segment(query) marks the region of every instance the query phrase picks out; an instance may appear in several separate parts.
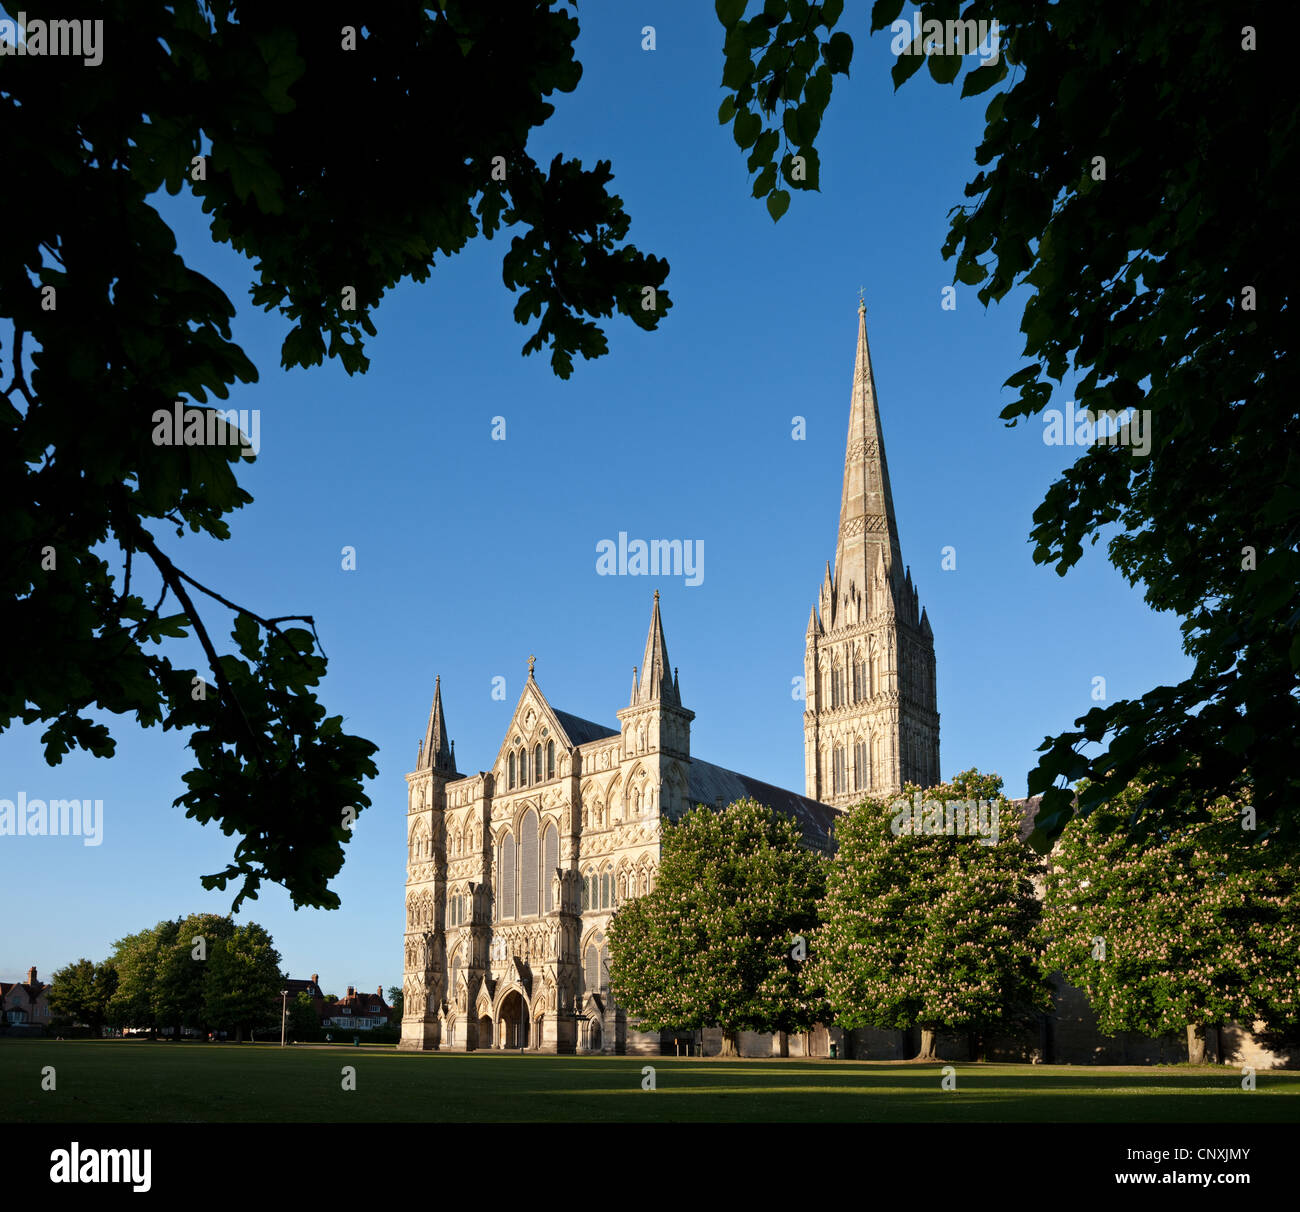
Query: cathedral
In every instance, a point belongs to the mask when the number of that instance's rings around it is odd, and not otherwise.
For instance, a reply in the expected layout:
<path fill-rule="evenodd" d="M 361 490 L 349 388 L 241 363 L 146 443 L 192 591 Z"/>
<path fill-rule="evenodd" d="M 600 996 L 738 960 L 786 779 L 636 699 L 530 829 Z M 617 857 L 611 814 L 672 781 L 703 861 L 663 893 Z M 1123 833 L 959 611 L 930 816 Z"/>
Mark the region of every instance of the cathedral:
<path fill-rule="evenodd" d="M 834 818 L 866 793 L 891 794 L 910 781 L 927 787 L 939 779 L 939 760 L 933 635 L 901 556 L 865 323 L 861 304 L 835 563 L 828 566 L 806 632 L 805 788 L 802 796 L 701 759 L 690 752 L 693 712 L 684 706 L 677 671 L 670 664 L 657 590 L 641 662 L 634 670 L 629 700 L 611 727 L 553 707 L 541 690 L 530 657 L 527 681 L 491 766 L 472 775 L 459 772 L 437 680 L 430 716 L 408 784 L 408 839 L 402 1048 L 456 1050 L 509 1049 L 556 1053 L 659 1053 L 671 1040 L 638 1029 L 610 997 L 606 929 L 617 906 L 652 889 L 656 878 L 661 819 L 675 820 L 697 803 L 718 808 L 749 796 L 795 819 L 807 845 L 829 852 Z M 808 1054 L 826 1054 L 831 1035 L 824 1029 L 802 1040 Z"/>

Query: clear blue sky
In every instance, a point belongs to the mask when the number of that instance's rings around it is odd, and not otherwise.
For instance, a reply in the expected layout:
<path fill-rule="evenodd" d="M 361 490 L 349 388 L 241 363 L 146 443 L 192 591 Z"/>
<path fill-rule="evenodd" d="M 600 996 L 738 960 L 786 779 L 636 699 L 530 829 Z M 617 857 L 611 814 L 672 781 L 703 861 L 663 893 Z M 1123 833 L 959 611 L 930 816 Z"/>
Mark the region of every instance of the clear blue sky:
<path fill-rule="evenodd" d="M 190 263 L 219 282 L 240 308 L 235 334 L 263 374 L 230 405 L 261 410 L 261 457 L 243 475 L 256 503 L 232 517 L 233 541 L 217 546 L 158 532 L 182 568 L 264 615 L 313 613 L 330 663 L 324 702 L 380 747 L 373 809 L 360 817 L 337 888 L 341 911 L 294 911 L 285 892 L 271 887 L 243 913 L 269 928 L 292 977 L 319 973 L 327 991 L 401 983 L 406 786 L 438 673 L 462 771 L 491 763 L 535 652 L 539 686 L 557 707 L 613 725 L 643 648 L 655 587 L 699 756 L 783 786 L 803 789 L 802 708 L 789 691 L 802 669 L 804 625 L 835 541 L 860 284 L 863 288 L 902 547 L 935 630 L 943 776 L 974 766 L 1002 774 L 1009 794 L 1022 795 L 1037 745 L 1088 709 L 1095 675 L 1115 699 L 1185 675 L 1175 619 L 1154 615 L 1094 549 L 1066 579 L 1031 562 L 1030 515 L 1074 449 L 1044 446 L 1041 421 L 1008 429 L 997 414 L 1011 394 L 999 385 L 1021 365 L 1020 292 L 989 312 L 962 286 L 955 312 L 939 307 L 953 267 L 939 256 L 948 214 L 971 175 L 984 105 L 919 76 L 894 95 L 888 34 L 867 38 L 869 4 L 850 4 L 846 22 L 858 48 L 851 82 L 839 81 L 821 136 L 822 193 L 798 196 L 778 226 L 752 197 L 742 155 L 717 119 L 722 36 L 709 3 L 583 6 L 582 81 L 531 145 L 536 157 L 610 158 L 638 247 L 668 258 L 673 309 L 655 334 L 613 321 L 609 355 L 558 381 L 541 355 L 525 359 L 499 266 L 509 238 L 480 243 L 382 303 L 369 374 L 349 379 L 336 365 L 285 374 L 277 366 L 286 323 L 249 306 L 247 263 L 212 244 L 193 200 L 160 200 Z M 234 841 L 171 808 L 188 765 L 182 736 L 139 733 L 128 718 L 111 718 L 117 756 L 44 765 L 37 729 L 13 728 L 0 738 L 0 797 L 103 799 L 104 841 L 0 837 L 0 879 L 8 904 L 0 940 L 0 978 L 107 955 L 114 940 L 169 916 L 229 909 L 230 896 L 204 893 L 198 877 L 226 865 Z M 595 575 L 596 542 L 619 534 L 703 541 L 704 582 Z M 957 570 L 940 571 L 941 548 L 956 547 Z M 791 440 L 793 416 L 807 417 L 807 440 Z M 356 547 L 357 570 L 340 569 L 343 546 Z M 644 24 L 655 25 L 657 50 L 641 50 Z M 490 440 L 496 415 L 507 419 L 507 441 Z M 496 675 L 506 678 L 506 702 L 490 696 Z M 230 620 L 214 605 L 209 616 L 226 636 Z"/>

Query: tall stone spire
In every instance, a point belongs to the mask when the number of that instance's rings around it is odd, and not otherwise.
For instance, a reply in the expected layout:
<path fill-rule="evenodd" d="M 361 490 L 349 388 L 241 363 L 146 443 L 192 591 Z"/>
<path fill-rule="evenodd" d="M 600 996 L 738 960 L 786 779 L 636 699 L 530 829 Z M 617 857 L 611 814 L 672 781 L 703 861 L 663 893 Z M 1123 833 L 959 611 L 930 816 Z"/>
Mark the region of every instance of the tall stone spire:
<path fill-rule="evenodd" d="M 839 615 L 841 603 L 866 593 L 881 556 L 890 582 L 901 572 L 901 555 L 865 321 L 865 305 L 859 302 L 859 323 L 849 425 L 845 457 L 839 529 L 834 567 L 834 614 Z"/>
<path fill-rule="evenodd" d="M 939 736 L 933 634 L 901 554 L 863 307 L 860 301 L 854 377 L 834 568 L 827 566 L 805 633 L 805 794 L 844 809 L 870 795 L 896 795 L 908 782 L 927 787 L 939 780 Z"/>
<path fill-rule="evenodd" d="M 639 704 L 660 700 L 668 705 L 681 706 L 671 671 L 659 608 L 659 591 L 656 590 L 643 661 L 640 670 L 640 681 L 635 700 Z"/>
<path fill-rule="evenodd" d="M 431 769 L 449 772 L 455 772 L 454 757 L 447 734 L 441 697 L 440 676 L 435 678 L 435 694 L 424 738 L 419 751 L 416 770 Z"/>

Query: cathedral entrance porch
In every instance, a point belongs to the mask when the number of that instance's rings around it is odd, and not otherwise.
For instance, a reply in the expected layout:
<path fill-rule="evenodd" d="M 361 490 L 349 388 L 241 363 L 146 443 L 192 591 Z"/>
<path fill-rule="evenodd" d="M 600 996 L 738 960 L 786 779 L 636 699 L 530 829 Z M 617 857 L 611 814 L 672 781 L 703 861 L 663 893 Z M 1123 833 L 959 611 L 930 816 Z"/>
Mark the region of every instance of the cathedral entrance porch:
<path fill-rule="evenodd" d="M 518 990 L 512 990 L 503 999 L 497 1016 L 498 1034 L 498 1047 L 502 1049 L 522 1049 L 527 1046 L 529 1033 L 529 1020 L 522 996 Z"/>

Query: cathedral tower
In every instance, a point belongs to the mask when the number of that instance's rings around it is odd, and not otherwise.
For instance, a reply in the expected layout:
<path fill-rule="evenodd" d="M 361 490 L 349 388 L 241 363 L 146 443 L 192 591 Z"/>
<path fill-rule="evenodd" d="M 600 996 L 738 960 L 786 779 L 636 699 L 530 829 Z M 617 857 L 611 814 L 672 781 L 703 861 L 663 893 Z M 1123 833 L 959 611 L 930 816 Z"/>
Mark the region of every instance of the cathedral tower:
<path fill-rule="evenodd" d="M 811 799 L 846 808 L 869 794 L 886 795 L 900 792 L 905 782 L 927 787 L 939 781 L 939 729 L 932 630 L 901 554 L 865 324 L 865 306 L 861 305 L 835 563 L 827 566 L 817 602 L 811 610 L 806 635 L 805 792 Z"/>
<path fill-rule="evenodd" d="M 446 890 L 447 860 L 445 842 L 446 789 L 448 782 L 460 778 L 455 769 L 454 749 L 447 734 L 439 681 L 436 677 L 434 697 L 424 737 L 419 748 L 415 772 L 408 775 L 408 851 L 402 1040 L 404 1046 L 437 1047 L 439 1034 L 438 1005 L 443 998 L 446 943 Z"/>

